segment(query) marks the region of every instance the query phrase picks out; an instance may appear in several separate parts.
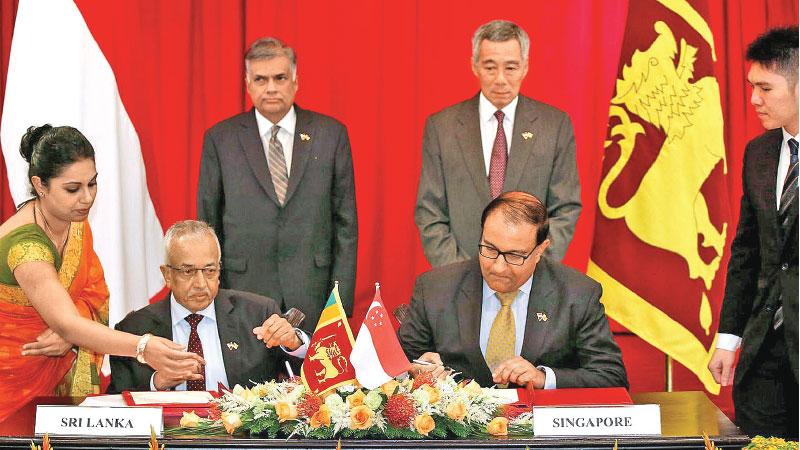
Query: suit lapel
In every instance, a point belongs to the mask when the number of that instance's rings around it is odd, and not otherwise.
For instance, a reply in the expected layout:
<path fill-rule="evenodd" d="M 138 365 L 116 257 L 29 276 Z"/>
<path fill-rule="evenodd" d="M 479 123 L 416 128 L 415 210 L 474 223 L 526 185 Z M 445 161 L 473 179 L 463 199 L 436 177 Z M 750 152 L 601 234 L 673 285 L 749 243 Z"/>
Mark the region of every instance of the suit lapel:
<path fill-rule="evenodd" d="M 152 334 L 171 340 L 173 339 L 172 326 L 172 321 L 170 305 L 170 301 L 171 293 L 169 293 L 166 298 L 153 304 L 151 308 L 152 315 L 151 320 L 153 321 L 154 329 L 148 331 Z"/>
<path fill-rule="evenodd" d="M 513 131 L 512 146 L 510 148 L 503 191 L 512 191 L 516 190 L 526 166 L 529 158 L 533 155 L 538 133 L 534 132 L 534 122 L 538 119 L 533 107 L 526 98 L 520 95 L 516 109 Z M 524 133 L 532 133 L 532 136 L 526 139 L 521 135 Z"/>
<path fill-rule="evenodd" d="M 215 300 L 215 309 L 218 331 L 224 366 L 228 382 L 231 386 L 235 385 L 238 381 L 237 377 L 241 377 L 241 360 L 244 357 L 242 343 L 238 341 L 242 338 L 237 334 L 234 324 L 237 323 L 232 318 L 235 306 L 231 300 L 226 296 L 220 293 Z M 234 345 L 228 346 L 229 343 L 234 344 L 238 344 L 238 348 Z"/>
<path fill-rule="evenodd" d="M 476 96 L 469 102 L 465 103 L 457 117 L 460 126 L 455 130 L 457 135 L 456 138 L 460 148 L 467 170 L 471 176 L 476 190 L 480 199 L 485 200 L 482 204 L 490 200 L 490 194 L 483 153 L 478 108 L 478 96 Z"/>
<path fill-rule="evenodd" d="M 778 221 L 777 200 L 776 193 L 777 172 L 780 154 L 780 149 L 782 137 L 782 132 L 778 128 L 771 136 L 766 145 L 767 151 L 763 152 L 763 156 L 760 160 L 759 169 L 757 172 L 767 174 L 758 180 L 764 184 L 760 187 L 767 202 L 767 214 L 769 218 L 769 223 L 772 229 L 771 231 L 776 238 L 776 242 L 780 245 L 783 236 Z"/>
<path fill-rule="evenodd" d="M 554 302 L 552 298 L 553 288 L 548 262 L 543 258 L 538 264 L 534 274 L 529 298 L 526 322 L 521 355 L 525 359 L 534 364 L 539 360 L 547 332 L 546 321 L 539 322 L 537 313 L 542 312 L 548 315 L 548 319 L 557 319 L 552 308 Z"/>
<path fill-rule="evenodd" d="M 491 382 L 491 372 L 481 351 L 479 342 L 480 338 L 482 293 L 482 278 L 477 260 L 471 266 L 461 285 L 461 291 L 457 300 L 458 325 L 460 334 L 460 342 L 465 346 L 464 353 L 470 366 L 476 369 L 475 373 L 485 378 L 483 382 L 487 379 Z"/>
<path fill-rule="evenodd" d="M 309 157 L 312 152 L 315 141 L 314 137 L 312 116 L 304 110 L 295 105 L 296 117 L 296 123 L 293 143 L 291 171 L 288 184 L 285 202 L 287 204 L 296 190 L 304 173 Z M 312 138 L 304 141 L 302 135 Z"/>
<path fill-rule="evenodd" d="M 245 118 L 241 123 L 241 128 L 239 132 L 239 140 L 248 162 L 252 170 L 254 175 L 265 192 L 270 198 L 274 202 L 279 205 L 276 193 L 271 178 L 268 176 L 269 170 L 262 141 L 259 135 L 258 127 L 255 116 L 255 110 L 251 109 L 250 113 L 246 114 Z"/>

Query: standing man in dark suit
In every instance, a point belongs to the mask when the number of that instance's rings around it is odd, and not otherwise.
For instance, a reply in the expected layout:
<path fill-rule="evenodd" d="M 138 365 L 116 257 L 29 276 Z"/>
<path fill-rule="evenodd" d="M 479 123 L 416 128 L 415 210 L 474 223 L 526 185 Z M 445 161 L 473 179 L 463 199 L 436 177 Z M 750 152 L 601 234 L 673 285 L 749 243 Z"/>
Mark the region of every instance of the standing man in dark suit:
<path fill-rule="evenodd" d="M 222 121 L 207 131 L 204 142 L 198 186 L 198 218 L 206 221 L 216 230 L 222 245 L 222 287 L 258 293 L 276 299 L 285 309 L 296 307 L 306 314 L 305 326 L 314 328 L 334 282 L 338 280 L 342 302 L 348 314 L 352 312 L 356 268 L 357 222 L 353 168 L 349 140 L 345 127 L 335 119 L 301 108 L 293 102 L 298 88 L 296 58 L 293 50 L 275 38 L 263 38 L 254 42 L 245 56 L 247 89 L 255 109 Z"/>
<path fill-rule="evenodd" d="M 440 373 L 443 363 L 484 386 L 494 384 L 531 385 L 536 388 L 628 386 L 620 351 L 612 336 L 600 299 L 602 288 L 597 282 L 542 255 L 549 246 L 547 213 L 544 206 L 535 196 L 522 192 L 505 192 L 488 204 L 481 217 L 482 234 L 477 258 L 434 269 L 420 276 L 416 281 L 409 314 L 399 329 L 400 342 L 409 359 L 417 358 L 435 365 L 417 365 L 414 370 L 434 370 Z"/>
<path fill-rule="evenodd" d="M 165 264 L 160 267 L 170 294 L 167 298 L 131 313 L 115 327 L 120 330 L 148 333 L 167 338 L 184 345 L 204 358 L 206 364 L 197 369 L 205 378 L 201 381 L 189 380 L 185 377 L 168 378 L 131 358 L 111 357 L 112 378 L 109 390 L 116 393 L 125 390 L 218 390 L 218 382 L 228 387 L 275 379 L 287 360 L 297 363 L 305 356 L 308 340 L 307 334 L 293 328 L 280 314 L 280 309 L 274 300 L 250 293 L 219 289 L 220 261 L 220 247 L 214 232 L 207 224 L 197 221 L 183 221 L 175 224 L 167 231 L 165 239 Z"/>
<path fill-rule="evenodd" d="M 472 41 L 472 69 L 480 84 L 480 93 L 474 97 L 430 116 L 426 123 L 423 138 L 422 161 L 414 219 L 420 231 L 424 253 L 433 267 L 476 257 L 480 235 L 480 213 L 488 203 L 502 192 L 518 190 L 533 193 L 545 203 L 550 221 L 550 243 L 545 254 L 557 262 L 562 259 L 572 238 L 581 207 L 573 128 L 568 115 L 557 109 L 519 94 L 520 86 L 528 71 L 529 38 L 526 32 L 513 23 L 497 20 L 483 25 L 474 33 Z"/>
<path fill-rule="evenodd" d="M 747 78 L 753 89 L 751 101 L 763 125 L 768 131 L 748 143 L 744 154 L 743 187 L 739 222 L 732 246 L 716 349 L 708 366 L 716 381 L 725 387 L 733 381 L 733 396 L 737 425 L 749 435 L 778 436 L 798 440 L 798 151 L 799 131 L 798 116 L 798 27 L 771 30 L 754 41 L 748 49 L 747 58 L 752 63 Z M 741 353 L 734 373 L 735 353 L 741 345 Z"/>

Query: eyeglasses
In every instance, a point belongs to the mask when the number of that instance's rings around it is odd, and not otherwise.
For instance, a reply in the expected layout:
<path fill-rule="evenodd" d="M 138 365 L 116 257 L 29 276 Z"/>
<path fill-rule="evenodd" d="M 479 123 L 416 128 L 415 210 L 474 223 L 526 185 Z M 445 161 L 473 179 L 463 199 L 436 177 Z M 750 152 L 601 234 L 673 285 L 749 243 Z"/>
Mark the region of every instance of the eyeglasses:
<path fill-rule="evenodd" d="M 479 252 L 481 256 L 490 259 L 496 259 L 502 255 L 506 263 L 510 265 L 520 266 L 524 264 L 527 259 L 531 256 L 538 246 L 537 246 L 526 255 L 522 255 L 512 252 L 502 252 L 492 246 L 480 244 L 479 247 Z"/>
<path fill-rule="evenodd" d="M 176 267 L 168 264 L 165 266 L 178 273 L 177 276 L 185 280 L 191 280 L 196 276 L 197 272 L 201 272 L 206 279 L 213 280 L 219 277 L 221 270 L 221 265 L 215 265 L 198 268 L 190 266 L 186 266 Z"/>

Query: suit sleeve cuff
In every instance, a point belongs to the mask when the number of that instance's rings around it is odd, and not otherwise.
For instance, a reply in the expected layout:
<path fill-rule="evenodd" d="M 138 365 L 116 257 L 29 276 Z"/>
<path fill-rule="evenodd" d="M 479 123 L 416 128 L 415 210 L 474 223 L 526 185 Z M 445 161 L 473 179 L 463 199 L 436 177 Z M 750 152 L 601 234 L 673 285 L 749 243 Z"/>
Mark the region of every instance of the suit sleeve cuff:
<path fill-rule="evenodd" d="M 543 389 L 557 389 L 556 377 L 554 371 L 550 368 L 546 366 L 538 366 L 537 369 L 544 371 L 545 375 L 545 381 Z"/>
<path fill-rule="evenodd" d="M 742 341 L 741 337 L 732 334 L 722 333 L 718 333 L 717 339 L 716 348 L 729 351 L 736 351 L 740 346 Z"/>
<path fill-rule="evenodd" d="M 282 350 L 289 355 L 302 359 L 304 358 L 307 352 L 308 346 L 310 340 L 307 334 L 303 331 L 295 327 L 295 332 L 302 342 L 301 346 L 293 351 L 288 350 L 285 346 L 281 346 Z"/>

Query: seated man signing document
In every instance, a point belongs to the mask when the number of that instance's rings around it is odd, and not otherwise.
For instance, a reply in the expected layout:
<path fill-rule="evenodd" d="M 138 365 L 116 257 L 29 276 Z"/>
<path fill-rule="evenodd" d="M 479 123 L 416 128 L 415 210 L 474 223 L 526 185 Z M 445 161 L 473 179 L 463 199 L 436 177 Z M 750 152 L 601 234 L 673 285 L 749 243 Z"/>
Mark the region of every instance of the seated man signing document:
<path fill-rule="evenodd" d="M 148 390 L 218 390 L 218 382 L 228 387 L 275 379 L 287 359 L 296 363 L 305 356 L 308 338 L 303 332 L 294 328 L 280 314 L 279 306 L 272 299 L 245 292 L 219 289 L 220 267 L 220 247 L 214 230 L 204 222 L 189 220 L 172 225 L 165 237 L 165 264 L 160 267 L 167 286 L 171 292 L 167 298 L 130 314 L 117 325 L 117 329 L 151 334 L 169 338 L 204 357 L 206 366 L 198 365 L 197 372 L 205 376 L 201 381 L 165 377 L 148 366 L 129 358 L 111 357 L 112 378 L 109 392 Z"/>
<path fill-rule="evenodd" d="M 433 369 L 435 374 L 441 373 L 441 366 L 446 365 L 486 387 L 492 384 L 526 386 L 549 389 L 556 388 L 629 386 L 620 350 L 613 338 L 600 299 L 603 288 L 592 279 L 542 255 L 549 244 L 547 211 L 539 199 L 525 192 L 505 192 L 488 204 L 481 217 L 482 231 L 478 257 L 431 270 L 417 278 L 408 317 L 400 327 L 399 338 L 406 355 L 434 365 L 415 365 L 411 374 Z"/>

